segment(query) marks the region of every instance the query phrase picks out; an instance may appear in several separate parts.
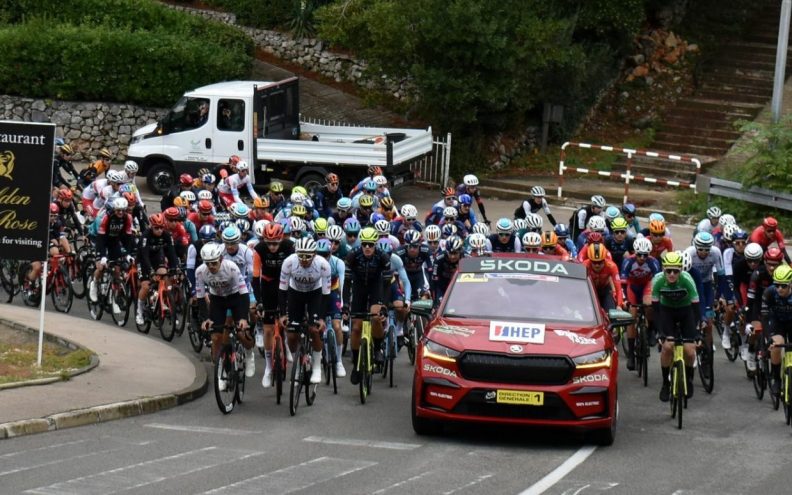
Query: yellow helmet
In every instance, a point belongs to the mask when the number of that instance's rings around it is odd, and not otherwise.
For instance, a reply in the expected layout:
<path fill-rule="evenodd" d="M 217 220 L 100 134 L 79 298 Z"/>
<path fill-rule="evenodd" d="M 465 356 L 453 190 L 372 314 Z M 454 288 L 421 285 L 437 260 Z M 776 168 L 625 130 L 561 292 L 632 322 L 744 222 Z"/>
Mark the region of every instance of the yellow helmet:
<path fill-rule="evenodd" d="M 786 264 L 782 264 L 777 267 L 773 272 L 773 279 L 774 283 L 781 284 L 787 284 L 792 282 L 792 267 Z"/>
<path fill-rule="evenodd" d="M 272 181 L 270 184 L 269 190 L 272 192 L 277 193 L 281 193 L 284 191 L 284 187 L 282 183 L 278 181 Z"/>
<path fill-rule="evenodd" d="M 666 251 L 662 257 L 662 264 L 663 268 L 676 268 L 681 270 L 683 265 L 683 258 L 678 252 L 674 251 Z"/>

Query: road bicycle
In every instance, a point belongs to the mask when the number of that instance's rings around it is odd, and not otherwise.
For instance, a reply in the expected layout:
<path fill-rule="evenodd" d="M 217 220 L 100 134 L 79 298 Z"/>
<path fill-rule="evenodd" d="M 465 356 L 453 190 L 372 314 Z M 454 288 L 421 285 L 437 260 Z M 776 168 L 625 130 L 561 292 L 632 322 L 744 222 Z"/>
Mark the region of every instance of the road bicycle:
<path fill-rule="evenodd" d="M 170 293 L 174 322 L 174 329 L 175 335 L 180 337 L 183 333 L 185 329 L 188 317 L 190 294 L 189 285 L 182 274 L 176 274 L 172 279 L 172 289 Z"/>
<path fill-rule="evenodd" d="M 767 342 L 759 335 L 755 350 L 756 360 L 756 370 L 753 375 L 752 381 L 757 399 L 762 400 L 765 392 L 769 386 L 772 379 L 770 361 L 770 353 L 767 347 Z M 769 393 L 774 410 L 779 408 L 779 397 L 775 394 Z"/>
<path fill-rule="evenodd" d="M 68 314 L 73 304 L 73 293 L 68 272 L 63 261 L 67 255 L 61 254 L 50 256 L 47 266 L 47 273 L 45 287 L 45 293 L 50 295 L 54 306 L 57 311 Z M 20 283 L 23 302 L 28 306 L 35 307 L 41 303 L 41 277 L 37 276 L 33 281 L 28 277 L 33 269 L 32 263 L 27 263 L 20 267 Z"/>
<path fill-rule="evenodd" d="M 293 322 L 289 324 L 290 332 L 298 332 L 299 336 L 299 341 L 296 350 L 292 352 L 293 358 L 291 373 L 290 396 L 290 415 L 295 417 L 299 404 L 300 398 L 304 389 L 306 404 L 309 406 L 313 405 L 316 395 L 317 385 L 309 383 L 313 365 L 321 366 L 321 363 L 311 363 L 311 351 L 312 347 L 311 338 L 308 321 L 304 321 L 300 323 Z M 312 325 L 318 325 L 315 321 Z"/>
<path fill-rule="evenodd" d="M 636 322 L 636 326 L 637 336 L 635 344 L 635 358 L 637 373 L 641 379 L 644 386 L 648 386 L 648 361 L 651 353 L 649 343 L 649 334 L 648 322 L 646 317 L 644 304 L 637 305 Z"/>
<path fill-rule="evenodd" d="M 166 341 L 172 341 L 175 331 L 177 321 L 174 314 L 171 294 L 172 288 L 168 280 L 167 271 L 164 267 L 160 267 L 152 277 L 151 283 L 156 285 L 156 289 L 152 290 L 150 285 L 149 292 L 143 300 L 144 304 L 143 312 L 144 320 L 144 325 L 136 325 L 139 332 L 147 334 L 152 323 L 158 328 L 162 337 Z M 136 305 L 140 303 L 135 299 Z"/>
<path fill-rule="evenodd" d="M 382 353 L 383 357 L 382 372 L 383 379 L 388 379 L 390 388 L 394 388 L 394 369 L 395 359 L 398 353 L 395 323 L 395 311 L 391 308 L 388 312 L 387 327 L 382 344 Z"/>
<path fill-rule="evenodd" d="M 670 372 L 670 383 L 671 387 L 670 402 L 671 417 L 677 419 L 677 428 L 681 430 L 683 422 L 683 409 L 687 408 L 687 391 L 688 384 L 684 356 L 684 344 L 695 342 L 695 340 L 687 339 L 678 336 L 674 338 L 674 352 L 673 360 Z"/>
<path fill-rule="evenodd" d="M 337 341 L 335 331 L 332 326 L 332 320 L 329 316 L 326 320 L 326 329 L 323 338 L 323 346 L 322 363 L 325 379 L 325 384 L 328 385 L 332 382 L 334 395 L 338 393 L 337 381 L 336 364 L 340 358 L 337 352 Z"/>
<path fill-rule="evenodd" d="M 409 360 L 411 365 L 415 364 L 416 351 L 418 344 L 423 337 L 428 319 L 422 314 L 430 314 L 433 302 L 429 299 L 420 299 L 412 302 L 410 314 L 405 323 L 404 334 L 403 338 L 404 346 L 407 348 Z"/>
<path fill-rule="evenodd" d="M 783 349 L 784 353 L 782 361 L 781 378 L 780 397 L 779 399 L 783 407 L 786 425 L 792 425 L 792 344 L 788 344 L 779 345 L 775 343 L 774 347 Z"/>
<path fill-rule="evenodd" d="M 188 336 L 192 347 L 195 352 L 200 354 L 204 346 L 209 347 L 211 346 L 211 342 L 209 333 L 204 331 L 201 326 L 198 303 L 197 300 L 188 302 L 189 309 L 188 307 L 189 317 L 187 323 Z"/>
<path fill-rule="evenodd" d="M 371 318 L 380 316 L 366 311 L 367 312 L 350 313 L 350 319 L 362 318 L 362 324 L 361 337 L 357 363 L 355 365 L 360 374 L 359 389 L 359 395 L 361 403 L 365 404 L 371 392 L 373 384 L 373 376 L 375 372 L 374 353 L 374 346 L 372 334 Z"/>
<path fill-rule="evenodd" d="M 127 279 L 130 264 L 124 260 L 110 260 L 98 281 L 97 298 L 96 302 L 89 297 L 86 299 L 91 317 L 95 320 L 100 320 L 105 312 L 109 313 L 115 324 L 120 327 L 125 326 L 128 320 L 133 297 Z M 91 263 L 91 278 L 94 268 Z"/>
<path fill-rule="evenodd" d="M 703 387 L 707 393 L 712 393 L 714 386 L 715 377 L 714 368 L 714 354 L 711 341 L 709 344 L 705 338 L 698 343 L 696 350 L 696 365 L 698 369 L 698 373 Z"/>
<path fill-rule="evenodd" d="M 738 312 L 736 325 L 729 330 L 731 345 L 729 349 L 724 349 L 725 354 L 730 362 L 734 362 L 740 354 L 740 347 L 743 343 L 743 338 L 741 330 L 745 326 L 744 315 L 742 312 Z M 715 309 L 715 316 L 713 319 L 713 324 L 722 340 L 722 338 L 727 326 L 724 321 L 726 306 L 722 301 L 719 301 Z"/>
<path fill-rule="evenodd" d="M 214 391 L 217 404 L 222 414 L 228 414 L 233 411 L 236 404 L 241 404 L 244 397 L 246 377 L 245 372 L 245 357 L 246 351 L 238 336 L 239 328 L 232 324 L 224 327 L 223 343 L 214 364 Z"/>

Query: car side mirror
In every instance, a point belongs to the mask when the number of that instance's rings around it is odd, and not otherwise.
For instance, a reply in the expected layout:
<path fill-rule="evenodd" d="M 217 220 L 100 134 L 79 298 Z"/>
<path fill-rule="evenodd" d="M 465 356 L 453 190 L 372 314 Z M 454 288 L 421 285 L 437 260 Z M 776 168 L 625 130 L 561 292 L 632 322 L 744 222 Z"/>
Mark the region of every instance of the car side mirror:
<path fill-rule="evenodd" d="M 411 311 L 415 314 L 426 318 L 430 318 L 432 313 L 433 305 L 433 301 L 430 299 L 424 299 L 413 302 L 411 305 Z"/>
<path fill-rule="evenodd" d="M 610 322 L 609 327 L 610 329 L 627 326 L 632 324 L 635 322 L 635 318 L 628 312 L 617 309 L 612 309 L 608 311 L 608 317 Z"/>

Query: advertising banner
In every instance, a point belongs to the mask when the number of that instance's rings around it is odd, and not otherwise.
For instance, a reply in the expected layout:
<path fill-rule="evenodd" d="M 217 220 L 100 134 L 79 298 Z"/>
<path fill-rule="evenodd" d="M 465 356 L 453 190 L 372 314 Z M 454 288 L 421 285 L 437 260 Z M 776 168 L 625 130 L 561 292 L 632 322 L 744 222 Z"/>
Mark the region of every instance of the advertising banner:
<path fill-rule="evenodd" d="M 55 125 L 48 123 L 32 123 L 9 121 L 0 121 L 0 257 L 6 259 L 29 260 L 43 260 L 47 259 L 49 227 L 49 206 L 51 199 L 51 189 L 55 132 Z"/>

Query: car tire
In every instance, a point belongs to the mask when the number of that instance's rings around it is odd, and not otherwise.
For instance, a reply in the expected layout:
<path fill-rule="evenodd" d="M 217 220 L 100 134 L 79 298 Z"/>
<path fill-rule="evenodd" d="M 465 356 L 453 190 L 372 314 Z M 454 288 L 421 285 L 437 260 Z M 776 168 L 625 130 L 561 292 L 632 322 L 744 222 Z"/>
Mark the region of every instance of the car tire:
<path fill-rule="evenodd" d="M 160 195 L 164 195 L 170 188 L 174 184 L 176 179 L 174 170 L 171 164 L 165 161 L 161 161 L 153 164 L 148 170 L 146 177 L 148 188 L 155 194 Z"/>
<path fill-rule="evenodd" d="M 304 187 L 310 192 L 325 184 L 325 179 L 323 175 L 317 172 L 310 172 L 301 176 L 299 180 L 299 185 Z"/>
<path fill-rule="evenodd" d="M 590 435 L 590 438 L 593 443 L 600 446 L 610 446 L 614 443 L 616 436 L 618 423 L 619 409 L 619 403 L 617 398 L 616 403 L 616 409 L 614 417 L 610 427 L 592 431 Z"/>
<path fill-rule="evenodd" d="M 422 436 L 431 436 L 436 435 L 442 432 L 442 426 L 439 422 L 417 416 L 416 411 L 415 388 L 415 383 L 413 383 L 411 406 L 411 415 L 413 428 L 416 434 Z"/>

